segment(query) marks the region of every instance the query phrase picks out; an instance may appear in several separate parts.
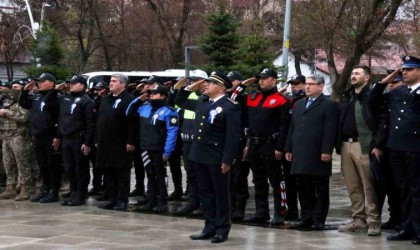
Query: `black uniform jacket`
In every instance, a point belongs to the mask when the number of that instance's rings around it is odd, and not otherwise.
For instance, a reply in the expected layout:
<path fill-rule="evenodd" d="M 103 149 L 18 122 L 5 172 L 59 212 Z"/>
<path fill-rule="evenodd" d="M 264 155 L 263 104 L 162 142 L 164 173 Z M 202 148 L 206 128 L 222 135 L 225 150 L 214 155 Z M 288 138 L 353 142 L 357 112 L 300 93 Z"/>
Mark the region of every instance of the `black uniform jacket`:
<path fill-rule="evenodd" d="M 331 175 L 331 162 L 325 163 L 321 161 L 321 154 L 332 154 L 335 144 L 337 134 L 338 120 L 338 113 L 337 104 L 321 94 L 306 110 L 307 98 L 302 99 L 297 102 L 293 110 L 292 118 L 289 129 L 285 151 L 293 154 L 291 174 L 300 174 L 322 176 L 327 176 Z"/>
<path fill-rule="evenodd" d="M 131 154 L 126 151 L 127 144 L 134 145 L 136 144 L 137 132 L 137 122 L 136 118 L 128 117 L 125 115 L 128 105 L 136 98 L 126 91 L 124 91 L 117 96 L 113 96 L 112 94 L 102 97 L 97 115 L 96 141 L 97 145 L 97 159 L 96 166 L 99 168 L 131 168 Z"/>
<path fill-rule="evenodd" d="M 32 96 L 29 95 L 29 91 L 22 91 L 19 100 L 19 105 L 24 108 L 29 110 L 29 118 L 30 132 L 32 136 L 38 137 L 46 135 L 56 134 L 57 128 L 58 117 L 59 107 L 57 99 L 57 91 L 51 90 L 40 92 Z"/>
<path fill-rule="evenodd" d="M 196 125 L 196 131 L 189 156 L 191 160 L 204 164 L 215 165 L 223 163 L 231 165 L 237 153 L 241 134 L 241 109 L 239 104 L 225 96 L 210 105 L 208 98 L 196 100 L 188 99 L 190 92 L 182 89 L 174 101 L 179 107 L 190 110 L 194 110 L 196 113 L 195 119 Z"/>
<path fill-rule="evenodd" d="M 394 150 L 409 152 L 420 152 L 420 87 L 409 93 L 407 85 L 403 85 L 396 88 L 389 92 L 385 95 L 388 108 L 388 114 L 389 134 L 387 143 L 387 147 Z M 378 97 L 383 92 L 386 87 L 386 84 L 376 84 L 372 91 L 372 97 Z M 376 103 L 381 100 L 376 98 L 371 102 Z"/>
<path fill-rule="evenodd" d="M 83 137 L 84 139 L 83 145 L 84 144 L 88 146 L 93 146 L 95 129 L 95 104 L 88 96 L 83 90 L 82 92 L 66 94 L 58 97 L 59 105 L 60 108 L 58 126 L 58 132 L 59 136 L 67 137 L 68 138 Z"/>

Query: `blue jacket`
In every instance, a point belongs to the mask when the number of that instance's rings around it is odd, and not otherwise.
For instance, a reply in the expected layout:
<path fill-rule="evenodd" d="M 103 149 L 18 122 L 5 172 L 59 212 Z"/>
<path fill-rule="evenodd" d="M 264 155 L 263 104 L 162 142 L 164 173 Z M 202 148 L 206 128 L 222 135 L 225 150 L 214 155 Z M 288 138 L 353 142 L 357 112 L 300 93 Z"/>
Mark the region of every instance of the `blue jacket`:
<path fill-rule="evenodd" d="M 135 114 L 139 117 L 140 139 L 140 148 L 143 150 L 148 150 L 163 151 L 163 155 L 169 157 L 175 148 L 178 130 L 178 114 L 174 108 L 167 106 L 162 106 L 155 109 L 149 104 L 145 104 L 137 108 L 138 103 L 138 99 L 133 100 L 127 108 L 126 115 L 129 116 Z"/>

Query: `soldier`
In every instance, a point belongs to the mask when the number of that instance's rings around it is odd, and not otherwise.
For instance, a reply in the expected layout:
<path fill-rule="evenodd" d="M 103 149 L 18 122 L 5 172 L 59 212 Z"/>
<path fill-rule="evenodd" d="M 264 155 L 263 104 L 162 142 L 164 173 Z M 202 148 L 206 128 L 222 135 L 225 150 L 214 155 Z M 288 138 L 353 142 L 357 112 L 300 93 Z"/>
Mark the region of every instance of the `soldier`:
<path fill-rule="evenodd" d="M 68 176 L 70 185 L 70 191 L 71 195 L 69 199 L 62 202 L 62 206 L 78 206 L 84 204 L 87 194 L 87 190 L 90 178 L 89 173 L 89 164 L 87 156 L 90 152 L 93 145 L 95 122 L 95 108 L 94 103 L 87 95 L 85 91 L 87 84 L 86 79 L 81 76 L 73 76 L 70 81 L 69 87 L 70 93 L 58 97 L 59 104 L 58 137 L 53 139 L 53 145 L 56 150 L 61 146 L 62 150 L 64 166 Z M 67 88 L 67 84 L 64 83 L 57 86 L 55 89 L 60 91 Z"/>
<path fill-rule="evenodd" d="M 420 172 L 420 120 L 419 116 L 420 112 L 420 58 L 412 56 L 405 56 L 403 59 L 402 72 L 405 84 L 389 92 L 388 102 L 390 131 L 387 146 L 389 149 L 389 160 L 397 181 L 397 183 L 401 190 L 402 214 L 402 222 L 401 229 L 398 233 L 388 236 L 387 239 L 391 241 L 410 240 L 416 245 L 420 244 L 420 184 L 419 180 Z M 381 82 L 375 86 L 373 92 L 382 92 L 388 82 Z M 395 71 L 393 77 L 399 72 Z"/>
<path fill-rule="evenodd" d="M 23 91 L 20 96 L 19 105 L 24 108 L 29 110 L 29 118 L 30 132 L 34 142 L 36 159 L 40 168 L 42 181 L 43 185 L 39 194 L 31 198 L 32 202 L 50 203 L 59 201 L 58 195 L 61 184 L 62 170 L 60 157 L 52 147 L 53 140 L 57 135 L 58 109 L 57 92 L 53 90 L 55 82 L 55 77 L 48 73 L 43 73 L 38 79 L 38 84 L 39 92 L 31 97 L 29 93 L 35 85 L 35 81 L 32 81 L 24 87 Z"/>
<path fill-rule="evenodd" d="M 142 155 L 145 169 L 148 177 L 149 198 L 146 204 L 138 209 L 145 211 L 152 211 L 162 213 L 168 211 L 167 200 L 167 191 L 165 162 L 168 160 L 175 148 L 178 130 L 178 114 L 174 108 L 167 106 L 167 101 L 168 93 L 165 87 L 159 85 L 152 89 L 148 89 L 147 93 L 136 99 L 129 106 L 126 113 L 128 117 L 139 117 L 140 137 L 140 147 L 142 151 Z M 146 96 L 150 95 L 149 103 L 139 106 Z"/>
<path fill-rule="evenodd" d="M 258 223 L 265 222 L 270 219 L 268 198 L 269 188 L 267 180 L 268 179 L 273 189 L 274 205 L 274 215 L 270 222 L 273 225 L 279 225 L 284 223 L 284 219 L 286 212 L 286 205 L 281 193 L 281 184 L 282 178 L 281 161 L 287 135 L 290 118 L 290 103 L 286 97 L 279 93 L 276 86 L 277 80 L 277 72 L 272 69 L 265 69 L 257 76 L 260 78 L 259 85 L 259 91 L 248 94 L 243 101 L 246 108 L 245 117 L 248 130 L 248 139 L 247 146 L 244 150 L 244 156 L 248 156 L 250 167 L 253 173 L 253 181 L 255 185 L 255 197 L 256 211 L 254 215 L 244 219 L 245 222 L 252 223 Z"/>
<path fill-rule="evenodd" d="M 7 190 L 0 194 L 0 199 L 14 199 L 17 201 L 28 200 L 30 195 L 30 190 L 31 168 L 29 164 L 29 159 L 30 150 L 28 141 L 29 137 L 27 128 L 28 116 L 28 112 L 19 106 L 18 101 L 19 90 L 14 89 L 10 89 L 10 85 L 3 83 L 0 86 L 0 91 L 1 95 L 0 100 L 0 138 L 2 139 L 3 161 L 7 177 Z M 16 186 L 18 177 L 21 185 L 21 189 L 19 195 L 16 196 Z"/>
<path fill-rule="evenodd" d="M 111 94 L 102 97 L 98 112 L 96 143 L 97 143 L 97 158 L 95 167 L 100 169 L 105 173 L 106 193 L 108 201 L 98 207 L 103 209 L 126 210 L 129 198 L 132 155 L 135 149 L 136 131 L 136 119 L 127 118 L 125 114 L 128 106 L 135 98 L 127 92 L 126 88 L 128 84 L 128 76 L 121 74 L 114 74 L 111 78 L 109 87 Z"/>

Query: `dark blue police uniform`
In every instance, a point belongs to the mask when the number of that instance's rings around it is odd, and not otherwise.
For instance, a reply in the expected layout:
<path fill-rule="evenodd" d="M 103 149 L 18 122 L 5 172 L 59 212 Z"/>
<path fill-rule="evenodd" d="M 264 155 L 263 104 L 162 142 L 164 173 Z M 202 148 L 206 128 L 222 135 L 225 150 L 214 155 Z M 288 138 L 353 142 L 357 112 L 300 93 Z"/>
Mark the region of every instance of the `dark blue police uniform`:
<path fill-rule="evenodd" d="M 175 103 L 182 108 L 190 110 L 195 110 L 196 131 L 190 152 L 189 157 L 195 163 L 199 188 L 200 198 L 202 203 L 203 213 L 205 224 L 201 234 L 189 236 L 192 240 L 198 240 L 212 238 L 212 243 L 218 243 L 227 240 L 231 225 L 230 219 L 229 192 L 229 174 L 223 174 L 221 169 L 222 163 L 231 165 L 237 153 L 241 134 L 241 112 L 240 105 L 225 96 L 224 96 L 212 103 L 210 99 L 196 100 L 187 99 L 191 92 L 182 89 L 179 93 Z M 213 81 L 217 84 L 222 84 L 228 88 L 233 85 L 221 71 L 216 71 L 209 77 L 209 81 Z"/>

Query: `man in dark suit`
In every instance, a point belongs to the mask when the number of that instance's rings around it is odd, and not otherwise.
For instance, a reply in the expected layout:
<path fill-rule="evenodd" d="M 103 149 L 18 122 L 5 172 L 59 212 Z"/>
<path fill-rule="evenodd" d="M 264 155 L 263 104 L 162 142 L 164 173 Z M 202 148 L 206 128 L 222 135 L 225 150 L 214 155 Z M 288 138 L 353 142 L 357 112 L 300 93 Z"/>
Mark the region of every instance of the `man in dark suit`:
<path fill-rule="evenodd" d="M 395 234 L 387 236 L 387 239 L 392 241 L 401 240 L 408 240 L 412 239 L 412 244 L 420 244 L 420 184 L 419 180 L 420 172 L 420 76 L 420 59 L 413 56 L 407 56 L 403 58 L 402 72 L 405 84 L 389 92 L 388 104 L 389 116 L 389 135 L 387 145 L 389 149 L 389 160 L 395 176 L 397 183 L 401 190 L 402 217 L 401 231 Z M 378 82 L 372 92 L 375 93 L 381 93 L 385 88 L 388 82 Z M 398 72 L 394 72 L 395 77 Z"/>
<path fill-rule="evenodd" d="M 331 176 L 332 168 L 331 159 L 337 133 L 338 115 L 337 104 L 325 97 L 322 93 L 324 85 L 324 78 L 319 75 L 314 75 L 306 78 L 306 85 L 305 90 L 307 98 L 302 99 L 296 103 L 293 112 L 285 149 L 286 153 L 286 160 L 292 161 L 291 174 L 296 177 L 298 194 L 301 207 L 301 221 L 292 227 L 301 230 L 322 230 L 328 213 L 329 205 L 329 177 Z"/>
<path fill-rule="evenodd" d="M 232 87 L 232 83 L 223 72 L 217 71 L 212 73 L 208 80 L 203 80 L 192 85 L 188 86 L 180 91 L 176 99 L 176 104 L 182 108 L 196 111 L 197 130 L 191 148 L 189 156 L 196 166 L 200 197 L 202 204 L 203 213 L 205 220 L 205 226 L 200 234 L 190 236 L 191 239 L 198 240 L 211 239 L 211 243 L 220 243 L 227 240 L 231 225 L 230 218 L 229 195 L 229 169 L 237 153 L 241 132 L 241 112 L 240 105 L 225 96 L 226 90 Z M 205 84 L 204 93 L 209 99 L 197 100 L 188 99 L 190 92 L 200 89 L 202 84 Z"/>
<path fill-rule="evenodd" d="M 119 210 L 126 210 L 129 198 L 132 154 L 135 150 L 136 130 L 136 120 L 125 116 L 125 112 L 128 106 L 135 98 L 125 90 L 128 83 L 128 76 L 121 74 L 116 74 L 111 77 L 109 87 L 111 94 L 103 97 L 100 104 L 98 112 L 96 144 L 97 144 L 97 154 L 96 167 L 102 169 L 104 173 L 106 185 L 106 194 L 109 200 L 103 204 L 99 205 L 99 208 Z"/>

